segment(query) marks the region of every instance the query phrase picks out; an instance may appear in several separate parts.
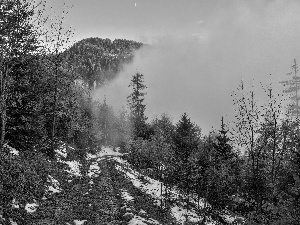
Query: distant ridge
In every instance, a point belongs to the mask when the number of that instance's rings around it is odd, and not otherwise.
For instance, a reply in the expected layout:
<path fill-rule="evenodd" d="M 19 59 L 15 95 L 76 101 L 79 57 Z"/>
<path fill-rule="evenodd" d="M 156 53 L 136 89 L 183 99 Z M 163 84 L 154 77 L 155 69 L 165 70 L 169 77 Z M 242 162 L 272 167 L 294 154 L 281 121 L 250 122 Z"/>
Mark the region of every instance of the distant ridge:
<path fill-rule="evenodd" d="M 133 59 L 134 55 L 134 51 L 137 50 L 143 46 L 143 43 L 138 42 L 130 40 L 122 39 L 116 39 L 112 42 L 109 38 L 105 39 L 95 37 L 91 37 L 79 41 L 74 44 L 62 54 L 74 63 L 76 67 L 76 71 L 80 74 L 80 78 L 87 84 L 89 88 L 98 87 L 102 86 L 106 81 L 112 80 L 121 69 L 123 64 L 130 63 Z"/>

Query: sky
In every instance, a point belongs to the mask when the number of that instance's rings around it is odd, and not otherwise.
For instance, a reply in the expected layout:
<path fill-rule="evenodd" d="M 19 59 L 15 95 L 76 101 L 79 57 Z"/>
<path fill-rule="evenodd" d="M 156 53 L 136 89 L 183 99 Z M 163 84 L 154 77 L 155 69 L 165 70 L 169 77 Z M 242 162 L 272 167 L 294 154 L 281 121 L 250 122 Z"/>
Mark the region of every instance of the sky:
<path fill-rule="evenodd" d="M 108 38 L 112 39 L 121 38 L 139 41 L 148 44 L 152 47 L 143 48 L 135 53 L 135 57 L 132 64 L 124 66 L 124 70 L 108 85 L 94 94 L 94 99 L 102 99 L 106 95 L 107 101 L 116 108 L 126 104 L 126 97 L 130 92 L 128 86 L 131 77 L 137 70 L 145 75 L 145 83 L 148 87 L 146 98 L 147 107 L 146 113 L 150 119 L 163 113 L 168 113 L 176 123 L 185 111 L 202 129 L 204 134 L 208 133 L 212 128 L 219 129 L 222 115 L 228 121 L 232 121 L 234 116 L 233 100 L 231 94 L 235 91 L 242 80 L 247 88 L 253 88 L 258 93 L 258 97 L 261 101 L 265 96 L 261 90 L 260 82 L 264 85 L 272 85 L 274 90 L 281 91 L 278 82 L 289 78 L 286 74 L 292 71 L 291 66 L 295 58 L 300 60 L 300 1 L 295 0 L 165 0 L 52 0 L 47 4 L 48 14 L 55 13 L 59 15 L 65 7 L 64 3 L 69 6 L 64 25 L 73 28 L 75 33 L 71 41 L 78 41 L 84 38 L 93 37 Z"/>

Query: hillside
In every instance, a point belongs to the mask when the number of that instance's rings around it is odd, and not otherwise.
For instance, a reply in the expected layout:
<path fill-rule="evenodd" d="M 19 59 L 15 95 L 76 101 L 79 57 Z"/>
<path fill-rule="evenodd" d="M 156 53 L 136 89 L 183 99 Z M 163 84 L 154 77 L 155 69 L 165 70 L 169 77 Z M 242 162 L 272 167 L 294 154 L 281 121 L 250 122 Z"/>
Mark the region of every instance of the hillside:
<path fill-rule="evenodd" d="M 123 157 L 127 154 L 119 153 L 119 148 L 104 147 L 100 149 L 94 154 L 88 154 L 85 160 L 79 161 L 72 159 L 72 148 L 62 144 L 57 151 L 57 166 L 61 169 L 53 171 L 48 177 L 48 190 L 40 202 L 34 201 L 26 205 L 26 210 L 30 215 L 28 218 L 35 224 L 64 224 L 71 225 L 117 224 L 132 225 L 185 224 L 186 220 L 191 224 L 198 224 L 202 217 L 198 215 L 200 210 L 194 205 L 187 213 L 178 191 L 175 188 L 170 191 L 172 201 L 165 201 L 161 194 L 166 188 L 164 184 L 156 179 L 150 178 L 145 170 L 141 171 L 136 171 L 130 163 Z M 14 157 L 18 157 L 19 152 L 11 148 L 11 153 Z M 205 224 L 217 224 L 210 217 Z M 227 220 L 229 223 L 235 219 L 227 215 Z M 14 208 L 20 207 L 16 202 Z M 199 207 L 204 207 L 201 203 Z M 18 224 L 12 221 L 12 224 Z"/>
<path fill-rule="evenodd" d="M 77 42 L 62 54 L 69 60 L 74 63 L 76 70 L 82 80 L 89 85 L 89 88 L 98 87 L 104 84 L 105 81 L 113 79 L 120 70 L 121 70 L 124 63 L 130 63 L 133 59 L 134 55 L 134 51 L 137 50 L 143 46 L 142 43 L 129 40 L 121 39 L 115 39 L 113 42 L 109 39 L 93 38 L 88 38 Z"/>

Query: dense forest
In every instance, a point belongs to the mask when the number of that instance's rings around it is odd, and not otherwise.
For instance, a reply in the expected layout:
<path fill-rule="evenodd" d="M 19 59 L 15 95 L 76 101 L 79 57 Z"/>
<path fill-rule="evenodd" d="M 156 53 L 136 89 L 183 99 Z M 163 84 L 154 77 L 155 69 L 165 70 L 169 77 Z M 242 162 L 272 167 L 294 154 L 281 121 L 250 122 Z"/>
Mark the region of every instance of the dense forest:
<path fill-rule="evenodd" d="M 129 63 L 133 60 L 134 50 L 138 50 L 142 45 L 142 43 L 140 43 L 123 39 L 116 39 L 112 42 L 110 39 L 92 38 L 88 38 L 77 42 L 64 52 L 63 55 L 65 57 L 70 61 L 76 64 L 76 69 L 72 68 L 80 75 L 80 79 L 84 81 L 84 83 L 88 84 L 88 87 L 91 88 L 101 87 L 104 83 L 115 78 L 116 74 L 121 70 L 124 63 Z"/>
<path fill-rule="evenodd" d="M 179 224 L 168 218 L 167 213 L 173 203 L 179 200 L 186 211 L 194 211 L 202 218 L 194 223 L 186 213 L 185 224 L 227 224 L 300 224 L 300 146 L 298 109 L 298 94 L 289 99 L 286 92 L 297 93 L 298 88 L 297 65 L 295 60 L 293 79 L 282 83 L 292 86 L 284 93 L 288 100 L 282 101 L 271 87 L 265 91 L 268 100 L 260 105 L 255 92 L 246 90 L 243 83 L 232 93 L 233 105 L 236 110 L 236 118 L 230 126 L 220 117 L 220 129 L 211 131 L 208 135 L 201 134 L 201 127 L 193 122 L 187 113 L 183 112 L 180 120 L 174 123 L 169 115 L 164 114 L 150 121 L 146 115 L 146 84 L 147 76 L 139 72 L 133 74 L 129 86 L 131 93 L 127 98 L 128 106 L 118 113 L 106 102 L 93 101 L 90 93 L 92 89 L 99 88 L 108 81 L 114 79 L 124 64 L 130 63 L 133 59 L 135 51 L 144 45 L 134 41 L 119 39 L 112 41 L 108 39 L 90 38 L 77 42 L 66 49 L 61 48 L 68 39 L 69 31 L 62 33 L 62 21 L 55 22 L 50 33 L 43 30 L 44 21 L 41 16 L 43 5 L 37 7 L 28 0 L 8 0 L 0 2 L 0 42 L 1 46 L 0 59 L 0 106 L 1 110 L 0 167 L 0 224 L 74 224 L 75 219 L 87 220 L 87 224 L 130 224 L 130 215 L 125 213 L 121 204 L 120 193 L 122 179 L 113 162 L 108 160 L 97 161 L 97 168 L 101 167 L 101 173 L 93 180 L 89 180 L 89 156 L 98 153 L 104 145 L 119 150 L 122 159 L 129 163 L 133 169 L 164 184 L 165 189 L 161 188 L 161 201 L 155 209 L 159 214 L 160 224 Z M 67 162 L 78 162 L 82 176 L 70 175 Z M 33 211 L 27 210 L 28 203 L 34 203 L 38 207 Z M 67 151 L 66 156 L 61 156 L 60 149 Z M 60 184 L 59 192 L 54 187 L 56 182 Z M 177 190 L 179 194 L 174 199 L 173 190 Z M 227 216 L 237 218 L 229 222 Z"/>

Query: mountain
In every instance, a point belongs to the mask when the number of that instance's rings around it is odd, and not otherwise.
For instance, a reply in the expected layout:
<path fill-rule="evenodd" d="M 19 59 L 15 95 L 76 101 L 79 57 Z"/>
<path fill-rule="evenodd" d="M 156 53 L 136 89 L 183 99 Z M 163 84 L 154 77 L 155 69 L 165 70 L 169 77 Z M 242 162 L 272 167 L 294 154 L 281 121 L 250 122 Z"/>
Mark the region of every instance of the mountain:
<path fill-rule="evenodd" d="M 87 84 L 89 88 L 99 87 L 107 81 L 112 80 L 116 75 L 122 68 L 123 64 L 129 63 L 133 60 L 134 52 L 142 47 L 144 43 L 136 42 L 131 40 L 121 39 L 116 39 L 112 42 L 110 39 L 92 38 L 88 38 L 77 42 L 64 52 L 63 54 L 72 64 L 79 76 L 79 80 L 80 79 L 84 80 L 82 81 Z"/>

